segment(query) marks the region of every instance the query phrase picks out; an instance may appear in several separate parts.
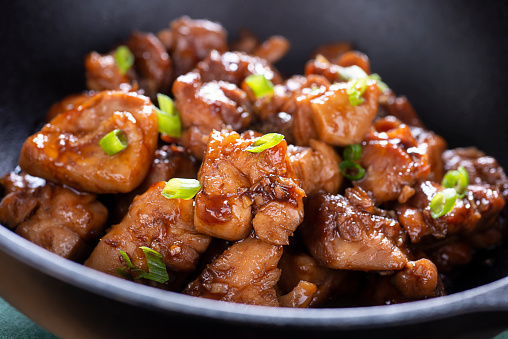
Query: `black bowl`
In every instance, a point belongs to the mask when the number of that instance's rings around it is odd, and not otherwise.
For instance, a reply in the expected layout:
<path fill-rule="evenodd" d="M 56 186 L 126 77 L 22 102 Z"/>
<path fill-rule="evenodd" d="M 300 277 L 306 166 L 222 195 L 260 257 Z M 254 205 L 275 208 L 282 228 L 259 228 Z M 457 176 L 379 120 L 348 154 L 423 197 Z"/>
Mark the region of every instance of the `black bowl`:
<path fill-rule="evenodd" d="M 234 38 L 239 27 L 248 27 L 263 37 L 275 34 L 285 35 L 293 44 L 291 52 L 278 66 L 284 74 L 302 73 L 304 63 L 312 50 L 323 43 L 348 40 L 370 57 L 372 68 L 398 93 L 407 95 L 428 127 L 448 139 L 450 147 L 474 145 L 498 159 L 503 166 L 508 167 L 508 116 L 504 111 L 505 94 L 508 89 L 508 4 L 503 1 L 480 2 L 318 1 L 259 1 L 248 3 L 224 0 L 211 2 L 103 1 L 72 2 L 39 0 L 28 2 L 1 2 L 0 57 L 0 114 L 2 121 L 0 128 L 0 173 L 14 169 L 23 140 L 38 128 L 50 104 L 69 94 L 84 89 L 83 57 L 91 50 L 105 51 L 125 39 L 133 29 L 156 32 L 176 17 L 186 14 L 195 18 L 207 18 L 221 22 Z M 456 293 L 440 298 L 398 305 L 364 308 L 300 310 L 296 309 L 274 309 L 211 301 L 159 290 L 111 277 L 58 257 L 26 241 L 5 228 L 0 227 L 0 295 L 35 321 L 61 337 L 106 337 L 208 335 L 257 337 L 278 334 L 295 336 L 353 334 L 357 337 L 410 334 L 414 338 L 434 336 L 470 337 L 495 334 L 508 325 L 508 274 L 508 245 L 491 252 L 480 253 L 480 259 L 458 274 Z M 488 268 L 483 262 L 491 257 Z"/>

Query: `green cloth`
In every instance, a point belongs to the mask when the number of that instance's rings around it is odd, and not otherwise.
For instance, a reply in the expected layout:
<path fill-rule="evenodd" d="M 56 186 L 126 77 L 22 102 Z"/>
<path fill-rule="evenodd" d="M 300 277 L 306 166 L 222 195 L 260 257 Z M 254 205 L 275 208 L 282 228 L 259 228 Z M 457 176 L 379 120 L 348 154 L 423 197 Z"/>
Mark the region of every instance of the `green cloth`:
<path fill-rule="evenodd" d="M 16 310 L 6 302 L 0 298 L 0 339 L 34 338 L 41 339 L 55 339 L 57 337 L 48 332 L 33 322 L 25 316 Z"/>

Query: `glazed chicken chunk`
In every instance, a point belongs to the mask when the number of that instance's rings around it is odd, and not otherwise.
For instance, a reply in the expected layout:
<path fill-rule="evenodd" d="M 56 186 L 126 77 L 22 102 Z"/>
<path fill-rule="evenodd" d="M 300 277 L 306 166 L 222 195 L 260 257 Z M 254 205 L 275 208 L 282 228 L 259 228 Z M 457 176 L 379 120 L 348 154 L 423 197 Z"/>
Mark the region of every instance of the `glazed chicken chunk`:
<path fill-rule="evenodd" d="M 287 146 L 284 139 L 277 145 L 258 153 L 251 153 L 245 149 L 258 139 L 252 132 L 241 135 L 235 132 L 221 132 L 215 131 L 210 134 L 210 138 L 204 160 L 199 173 L 198 178 L 202 185 L 202 190 L 196 195 L 195 227 L 198 231 L 216 237 L 229 240 L 237 240 L 245 238 L 250 232 L 252 226 L 261 240 L 278 245 L 287 244 L 288 240 L 303 219 L 303 205 L 302 200 L 304 193 L 298 184 L 286 152 Z"/>
<path fill-rule="evenodd" d="M 15 230 L 17 234 L 38 245 L 62 257 L 77 261 L 82 259 L 92 251 L 94 242 L 100 237 L 105 227 L 108 211 L 96 198 L 95 194 L 80 193 L 73 190 L 45 182 L 41 179 L 37 180 L 30 176 L 11 173 L 3 181 L 12 183 L 7 190 L 11 192 L 6 195 L 0 204 L 0 222 L 4 225 Z"/>
<path fill-rule="evenodd" d="M 158 133 L 157 116 L 148 98 L 134 93 L 107 91 L 98 94 L 76 108 L 59 115 L 37 132 L 25 141 L 20 155 L 19 164 L 22 169 L 29 174 L 36 176 L 83 191 L 98 193 L 107 193 L 130 192 L 142 182 L 149 169 L 157 145 Z M 125 133 L 128 144 L 124 150 L 114 155 L 109 155 L 100 147 L 100 141 L 107 133 L 119 128 Z"/>
<path fill-rule="evenodd" d="M 148 272 L 145 256 L 140 247 L 146 246 L 160 253 L 167 269 L 170 280 L 162 287 L 174 290 L 181 288 L 182 279 L 190 272 L 195 269 L 200 256 L 206 249 L 210 242 L 210 237 L 199 233 L 195 230 L 193 220 L 193 200 L 175 199 L 167 199 L 161 194 L 166 182 L 160 182 L 151 186 L 147 192 L 137 197 L 132 204 L 127 214 L 119 224 L 113 226 L 101 240 L 85 264 L 90 267 L 109 274 L 118 276 L 117 269 L 126 267 L 119 250 L 124 251 L 131 259 L 133 265 Z"/>

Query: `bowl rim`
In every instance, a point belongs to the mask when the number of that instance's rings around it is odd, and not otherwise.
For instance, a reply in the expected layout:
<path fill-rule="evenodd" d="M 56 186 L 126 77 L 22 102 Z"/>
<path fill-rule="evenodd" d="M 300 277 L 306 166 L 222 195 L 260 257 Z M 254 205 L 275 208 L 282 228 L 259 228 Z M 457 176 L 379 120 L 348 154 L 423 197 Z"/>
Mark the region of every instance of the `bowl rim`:
<path fill-rule="evenodd" d="M 315 327 L 334 329 L 374 328 L 400 324 L 412 324 L 474 312 L 496 310 L 496 306 L 482 301 L 483 297 L 500 288 L 508 286 L 508 277 L 464 291 L 441 297 L 399 304 L 366 307 L 305 309 L 283 308 L 238 304 L 195 297 L 139 284 L 112 276 L 58 256 L 28 241 L 0 224 L 0 246 L 1 250 L 25 264 L 43 273 L 66 283 L 104 297 L 146 309 L 163 313 L 178 313 L 185 315 L 205 318 L 215 321 L 243 324 L 252 324 L 270 326 Z"/>

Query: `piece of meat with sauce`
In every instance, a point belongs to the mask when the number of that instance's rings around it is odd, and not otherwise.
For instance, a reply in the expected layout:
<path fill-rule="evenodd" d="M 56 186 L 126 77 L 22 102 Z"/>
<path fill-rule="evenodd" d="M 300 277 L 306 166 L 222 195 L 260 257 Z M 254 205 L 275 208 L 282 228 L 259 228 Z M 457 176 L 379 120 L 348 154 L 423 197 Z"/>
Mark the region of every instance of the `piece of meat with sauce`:
<path fill-rule="evenodd" d="M 203 189 L 196 196 L 195 226 L 198 231 L 216 237 L 229 240 L 239 240 L 245 238 L 253 227 L 258 237 L 264 241 L 279 245 L 287 244 L 288 240 L 303 219 L 303 190 L 299 187 L 287 153 L 287 144 L 283 139 L 279 144 L 258 153 L 249 152 L 245 149 L 256 141 L 259 135 L 249 131 L 241 135 L 235 132 L 224 132 L 212 131 L 206 153 L 198 177 Z"/>
<path fill-rule="evenodd" d="M 205 268 L 198 278 L 190 283 L 183 292 L 184 294 L 211 299 L 255 305 L 272 306 L 279 306 L 278 298 L 275 287 L 280 277 L 280 269 L 276 268 L 283 251 L 281 246 L 273 245 L 251 236 L 232 245 L 219 257 Z"/>
<path fill-rule="evenodd" d="M 443 164 L 440 157 L 446 146 L 444 140 L 433 133 L 419 128 L 410 128 L 392 116 L 376 120 L 362 143 L 362 154 L 358 162 L 365 170 L 365 176 L 358 181 L 354 181 L 354 185 L 358 186 L 371 193 L 376 203 L 379 204 L 393 200 L 406 201 L 413 193 L 412 187 L 420 179 L 429 178 L 441 180 Z"/>
<path fill-rule="evenodd" d="M 146 246 L 160 253 L 167 269 L 170 280 L 164 284 L 135 279 L 135 281 L 152 284 L 158 287 L 178 291 L 184 282 L 184 277 L 196 268 L 200 255 L 205 251 L 210 242 L 210 237 L 199 233 L 195 230 L 193 221 L 194 207 L 194 200 L 174 199 L 167 199 L 161 194 L 166 182 L 160 182 L 151 186 L 147 192 L 135 198 L 127 214 L 119 224 L 113 226 L 101 240 L 84 265 L 115 276 L 119 276 L 117 269 L 123 269 L 125 265 L 119 251 L 124 251 L 130 257 L 133 265 L 147 272 L 148 268 L 144 254 L 140 247 Z"/>
<path fill-rule="evenodd" d="M 60 114 L 76 108 L 82 104 L 87 101 L 96 94 L 95 91 L 85 91 L 79 94 L 72 94 L 57 102 L 51 106 L 46 115 L 45 121 L 48 122 Z"/>
<path fill-rule="evenodd" d="M 285 112 L 280 112 L 275 114 L 271 114 L 266 120 L 259 121 L 253 125 L 252 124 L 252 129 L 261 133 L 262 134 L 274 133 L 278 133 L 284 135 L 286 140 L 288 144 L 294 144 L 295 142 L 293 135 L 293 117 L 289 114 Z"/>
<path fill-rule="evenodd" d="M 88 89 L 94 91 L 119 90 L 130 91 L 132 88 L 132 83 L 131 79 L 134 78 L 134 70 L 129 70 L 126 74 L 122 74 L 116 63 L 114 56 L 114 51 L 110 53 L 103 55 L 96 52 L 92 52 L 85 57 L 85 67 L 86 85 Z"/>
<path fill-rule="evenodd" d="M 108 213 L 107 209 L 97 200 L 95 194 L 82 193 L 50 183 L 45 183 L 42 179 L 32 177 L 28 175 L 11 173 L 4 178 L 4 185 L 8 180 L 13 185 L 5 185 L 8 193 L 0 203 L 0 222 L 11 229 L 24 238 L 62 257 L 77 261 L 85 258 L 91 251 L 95 243 L 103 233 Z"/>
<path fill-rule="evenodd" d="M 289 159 L 301 186 L 307 196 L 313 195 L 322 190 L 333 194 L 337 193 L 341 184 L 343 177 L 339 170 L 339 164 L 342 160 L 332 147 L 320 141 L 311 139 L 310 142 L 310 147 L 305 147 L 289 145 L 287 151 Z"/>
<path fill-rule="evenodd" d="M 236 130 L 242 129 L 248 126 L 251 121 L 251 107 L 245 92 L 240 89 L 235 85 L 227 82 L 221 81 L 201 82 L 200 74 L 191 72 L 187 74 L 179 77 L 173 84 L 173 92 L 175 96 L 175 105 L 179 112 L 182 123 L 183 133 L 182 132 L 181 143 L 190 151 L 192 155 L 201 160 L 204 154 L 209 133 L 213 130 L 220 130 L 226 127 Z"/>
<path fill-rule="evenodd" d="M 424 129 L 425 126 L 416 112 L 409 101 L 405 96 L 396 96 L 392 90 L 387 90 L 380 96 L 379 101 L 379 106 L 378 117 L 383 118 L 390 115 L 395 117 L 403 123 L 412 127 L 419 127 Z"/>
<path fill-rule="evenodd" d="M 333 62 L 338 58 L 344 53 L 351 50 L 353 48 L 350 42 L 336 42 L 338 43 L 333 43 L 322 45 L 315 49 L 311 55 L 310 59 L 316 59 L 318 55 L 322 56 L 327 60 Z"/>
<path fill-rule="evenodd" d="M 207 20 L 195 20 L 184 16 L 171 22 L 170 26 L 172 35 L 171 40 L 172 44 L 171 49 L 171 54 L 174 64 L 175 76 L 180 76 L 192 70 L 200 60 L 204 59 L 211 51 L 226 52 L 228 47 L 227 42 L 227 32 L 220 24 Z"/>
<path fill-rule="evenodd" d="M 504 198 L 508 201 L 508 179 L 503 169 L 493 157 L 488 156 L 483 152 L 474 147 L 470 147 L 466 148 L 458 148 L 445 151 L 442 156 L 444 163 L 444 169 L 447 171 L 456 169 L 460 166 L 463 166 L 467 171 L 469 175 L 469 179 L 471 184 L 481 185 L 486 184 L 495 186 L 500 191 Z"/>
<path fill-rule="evenodd" d="M 107 193 L 130 192 L 142 182 L 151 165 L 158 138 L 158 125 L 157 116 L 149 99 L 135 93 L 105 91 L 96 95 L 76 108 L 59 115 L 26 140 L 20 154 L 19 165 L 26 173 L 83 191 L 97 193 Z M 128 145 L 123 151 L 111 156 L 102 149 L 99 143 L 104 136 L 115 129 L 121 129 L 127 137 Z"/>
<path fill-rule="evenodd" d="M 403 268 L 408 261 L 404 244 L 406 236 L 403 230 L 397 221 L 393 219 L 369 213 L 351 204 L 349 200 L 340 195 L 333 195 L 326 193 L 319 193 L 309 199 L 305 206 L 305 218 L 299 230 L 304 243 L 312 256 L 328 268 L 367 271 L 376 271 L 399 270 Z"/>
<path fill-rule="evenodd" d="M 290 42 L 285 38 L 281 36 L 275 36 L 270 37 L 266 40 L 259 46 L 253 51 L 252 55 L 266 60 L 270 63 L 273 64 L 277 62 L 284 57 L 290 48 Z"/>

